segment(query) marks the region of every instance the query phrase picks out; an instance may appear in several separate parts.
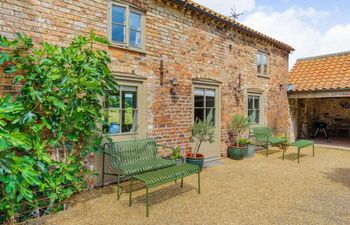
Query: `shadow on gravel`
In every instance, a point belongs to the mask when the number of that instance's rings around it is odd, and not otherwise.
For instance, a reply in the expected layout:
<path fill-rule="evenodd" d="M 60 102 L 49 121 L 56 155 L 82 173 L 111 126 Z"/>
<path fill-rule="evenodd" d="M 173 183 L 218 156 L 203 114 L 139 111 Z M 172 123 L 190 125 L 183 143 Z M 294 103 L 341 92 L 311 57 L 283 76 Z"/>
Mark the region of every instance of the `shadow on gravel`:
<path fill-rule="evenodd" d="M 349 188 L 350 190 L 350 168 L 335 168 L 332 172 L 326 173 L 325 174 L 327 178 L 334 182 L 339 183 L 340 183 L 345 186 Z"/>
<path fill-rule="evenodd" d="M 174 184 L 170 186 L 159 189 L 155 191 L 149 193 L 149 196 L 150 206 L 153 205 L 161 203 L 184 193 L 191 191 L 197 191 L 195 190 L 197 189 L 190 185 L 184 184 L 183 188 L 181 188 L 179 182 L 178 184 Z M 145 204 L 146 200 L 146 195 L 144 194 L 135 198 L 134 197 L 133 203 L 140 203 Z"/>

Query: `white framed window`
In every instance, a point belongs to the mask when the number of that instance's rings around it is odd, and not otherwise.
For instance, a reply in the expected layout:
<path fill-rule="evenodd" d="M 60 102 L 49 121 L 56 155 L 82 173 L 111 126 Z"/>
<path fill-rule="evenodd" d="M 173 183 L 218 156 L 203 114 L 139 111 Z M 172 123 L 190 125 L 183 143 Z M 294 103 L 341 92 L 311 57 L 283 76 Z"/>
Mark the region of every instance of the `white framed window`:
<path fill-rule="evenodd" d="M 261 96 L 259 95 L 248 95 L 248 117 L 252 123 L 253 124 L 261 124 L 262 120 L 261 115 Z"/>
<path fill-rule="evenodd" d="M 116 1 L 111 1 L 110 8 L 109 31 L 110 35 L 110 40 L 112 44 L 122 47 L 137 50 L 143 50 L 145 45 L 144 31 L 145 23 L 145 13 L 137 9 L 126 4 L 123 4 Z"/>
<path fill-rule="evenodd" d="M 133 133 L 137 132 L 138 127 L 139 99 L 139 87 L 131 85 L 119 85 L 116 92 L 111 92 L 105 99 L 105 107 L 106 115 L 105 120 L 108 124 L 105 128 L 105 132 L 109 134 L 114 135 L 129 133 Z"/>
<path fill-rule="evenodd" d="M 268 77 L 269 76 L 268 55 L 268 54 L 264 52 L 258 51 L 257 56 L 257 75 L 260 76 Z"/>

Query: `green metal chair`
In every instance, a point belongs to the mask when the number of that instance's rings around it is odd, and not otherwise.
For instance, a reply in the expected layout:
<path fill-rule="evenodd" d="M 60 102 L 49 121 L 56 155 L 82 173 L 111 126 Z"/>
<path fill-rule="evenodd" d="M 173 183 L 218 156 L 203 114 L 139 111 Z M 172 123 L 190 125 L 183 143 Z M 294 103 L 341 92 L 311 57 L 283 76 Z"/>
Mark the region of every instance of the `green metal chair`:
<path fill-rule="evenodd" d="M 107 143 L 104 145 L 102 175 L 102 187 L 104 184 L 104 176 L 107 175 L 117 176 L 117 199 L 120 200 L 120 183 L 122 178 L 129 177 L 135 175 L 157 170 L 168 167 L 175 166 L 176 164 L 175 160 L 167 160 L 162 158 L 158 153 L 157 144 L 155 139 L 139 139 L 137 140 L 123 141 L 119 142 Z M 105 171 L 105 156 L 108 155 L 110 167 L 116 172 L 114 173 Z"/>
<path fill-rule="evenodd" d="M 255 127 L 251 129 L 255 138 L 256 142 L 261 143 L 266 149 L 266 157 L 268 157 L 269 145 L 275 146 L 277 145 L 281 145 L 282 149 L 283 148 L 282 144 L 287 142 L 288 140 L 287 135 L 288 134 L 284 133 L 285 137 L 273 137 L 272 135 L 272 131 L 269 127 L 263 126 L 258 126 L 260 127 Z"/>

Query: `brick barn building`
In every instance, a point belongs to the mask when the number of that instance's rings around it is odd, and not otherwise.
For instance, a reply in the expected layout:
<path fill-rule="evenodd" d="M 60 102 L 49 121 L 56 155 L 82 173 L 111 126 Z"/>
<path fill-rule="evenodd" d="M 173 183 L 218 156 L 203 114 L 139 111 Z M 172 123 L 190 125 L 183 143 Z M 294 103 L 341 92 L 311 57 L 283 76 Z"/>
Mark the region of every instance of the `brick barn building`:
<path fill-rule="evenodd" d="M 111 93 L 105 108 L 109 111 L 109 122 L 118 124 L 117 134 L 111 134 L 114 140 L 124 140 L 136 135 L 140 137 L 148 136 L 157 138 L 159 143 L 173 146 L 188 142 L 190 138 L 189 128 L 196 118 L 205 119 L 210 115 L 215 125 L 216 142 L 203 146 L 202 152 L 207 156 L 207 160 L 214 160 L 226 154 L 226 148 L 231 142 L 227 130 L 231 117 L 235 114 L 255 114 L 255 124 L 286 130 L 290 130 L 291 125 L 287 94 L 289 53 L 294 49 L 286 44 L 267 36 L 215 12 L 192 1 L 182 0 L 96 0 L 56 1 L 38 0 L 34 1 L 6 0 L 0 3 L 0 34 L 12 38 L 16 32 L 23 32 L 38 41 L 43 40 L 63 45 L 71 41 L 74 36 L 94 31 L 98 34 L 109 38 L 112 44 L 107 50 L 112 58 L 111 68 L 120 86 L 119 93 Z M 0 86 L 0 95 L 15 92 L 17 87 L 11 85 L 11 77 L 2 74 Z M 136 132 L 130 132 L 136 128 Z"/>
<path fill-rule="evenodd" d="M 291 70 L 289 80 L 290 84 L 289 97 L 294 130 L 295 135 L 300 138 L 309 138 L 315 136 L 316 143 L 329 145 L 333 145 L 338 147 L 350 147 L 350 52 L 339 53 L 299 59 Z M 316 135 L 317 128 L 321 122 L 325 124 L 325 130 L 321 129 Z M 325 132 L 329 138 L 326 138 Z"/>

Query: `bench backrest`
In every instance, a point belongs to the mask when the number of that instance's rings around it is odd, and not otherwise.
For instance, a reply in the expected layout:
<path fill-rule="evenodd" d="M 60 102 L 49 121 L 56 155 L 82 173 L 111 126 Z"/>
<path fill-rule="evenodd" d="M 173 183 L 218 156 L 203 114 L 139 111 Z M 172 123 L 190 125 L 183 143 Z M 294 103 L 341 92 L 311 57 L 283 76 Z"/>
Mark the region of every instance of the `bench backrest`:
<path fill-rule="evenodd" d="M 266 142 L 272 137 L 272 133 L 270 128 L 265 126 L 258 126 L 260 127 L 256 127 L 252 128 L 253 133 L 255 137 L 256 141 L 261 141 Z"/>
<path fill-rule="evenodd" d="M 108 148 L 105 150 L 117 157 L 109 157 L 111 165 L 114 167 L 118 167 L 122 165 L 129 164 L 129 163 L 145 161 L 159 157 L 157 148 L 156 139 L 139 139 L 135 140 L 123 141 L 118 142 L 108 143 Z"/>

